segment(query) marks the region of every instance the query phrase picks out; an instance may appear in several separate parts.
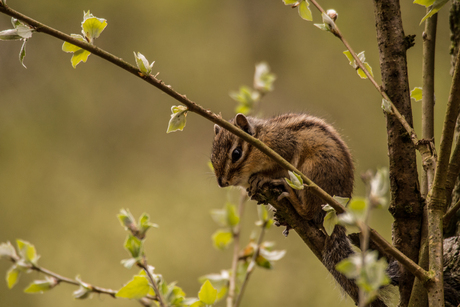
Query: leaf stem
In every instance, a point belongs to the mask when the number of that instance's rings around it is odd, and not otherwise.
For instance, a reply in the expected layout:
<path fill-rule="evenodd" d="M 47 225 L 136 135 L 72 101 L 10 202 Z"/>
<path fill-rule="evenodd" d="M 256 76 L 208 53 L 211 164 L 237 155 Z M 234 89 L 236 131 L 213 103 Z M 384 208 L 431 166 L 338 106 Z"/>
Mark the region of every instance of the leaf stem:
<path fill-rule="evenodd" d="M 145 255 L 142 260 L 137 263 L 139 267 L 141 267 L 144 271 L 148 277 L 150 281 L 154 291 L 156 295 L 156 298 L 160 306 L 160 307 L 164 307 L 168 306 L 166 305 L 159 289 L 158 285 L 152 275 L 148 268 L 147 261 L 145 257 Z"/>

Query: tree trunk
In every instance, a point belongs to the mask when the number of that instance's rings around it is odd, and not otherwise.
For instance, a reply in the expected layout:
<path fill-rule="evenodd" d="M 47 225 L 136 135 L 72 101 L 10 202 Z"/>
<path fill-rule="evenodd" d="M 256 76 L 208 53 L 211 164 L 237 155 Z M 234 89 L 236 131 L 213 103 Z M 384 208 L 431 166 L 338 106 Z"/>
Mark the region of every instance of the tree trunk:
<path fill-rule="evenodd" d="M 416 163 L 415 149 L 408 134 L 396 118 L 391 115 L 387 115 L 388 153 L 389 151 L 391 196 L 390 211 L 395 219 L 393 226 L 393 242 L 396 247 L 412 260 L 417 262 L 419 251 L 421 235 L 422 208 Z M 404 34 L 399 3 L 397 0 L 374 0 L 374 10 L 376 22 L 377 38 L 380 55 L 380 65 L 383 88 L 396 107 L 408 122 L 412 126 L 412 116 L 406 58 L 406 51 L 409 47 Z M 414 277 L 404 267 L 400 266 L 400 287 L 401 301 L 400 306 L 407 306 L 409 301 Z"/>

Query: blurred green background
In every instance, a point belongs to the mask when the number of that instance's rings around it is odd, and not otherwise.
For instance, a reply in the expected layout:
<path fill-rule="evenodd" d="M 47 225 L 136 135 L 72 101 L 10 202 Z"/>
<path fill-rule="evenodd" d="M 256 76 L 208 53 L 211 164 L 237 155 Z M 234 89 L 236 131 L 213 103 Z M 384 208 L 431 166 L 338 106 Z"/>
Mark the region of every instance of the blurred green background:
<path fill-rule="evenodd" d="M 178 103 L 144 82 L 93 55 L 74 70 L 70 64 L 70 55 L 61 51 L 62 41 L 37 32 L 27 44 L 26 70 L 17 61 L 21 42 L 0 42 L 0 243 L 20 238 L 34 243 L 41 257 L 39 265 L 73 279 L 79 273 L 84 281 L 103 287 L 118 289 L 138 271 L 120 266 L 120 260 L 129 256 L 122 246 L 126 235 L 115 216 L 121 208 L 129 208 L 136 217 L 146 211 L 161 228 L 150 231 L 146 248 L 149 261 L 168 281 L 178 281 L 188 296 L 195 296 L 199 288 L 197 277 L 231 267 L 231 251 L 221 252 L 212 248 L 211 235 L 218 228 L 211 219 L 209 211 L 237 198 L 238 191 L 219 189 L 207 165 L 213 133 L 213 124 L 191 113 L 185 131 L 165 135 L 171 106 Z M 381 98 L 369 82 L 359 79 L 342 53 L 346 48 L 333 36 L 300 19 L 296 11 L 284 6 L 281 0 L 222 1 L 192 0 L 119 1 L 115 0 L 45 1 L 7 0 L 11 7 L 66 33 L 79 33 L 84 9 L 108 20 L 108 26 L 96 42 L 98 46 L 134 64 L 133 51 L 141 52 L 151 61 L 155 60 L 154 71 L 161 72 L 158 77 L 183 94 L 226 118 L 233 117 L 235 104 L 227 94 L 243 84 L 251 85 L 255 62 L 267 61 L 277 76 L 275 91 L 264 98 L 261 109 L 265 116 L 291 111 L 307 112 L 324 118 L 335 125 L 351 148 L 356 162 L 357 177 L 355 195 L 364 195 L 364 189 L 358 174 L 368 169 L 387 165 L 385 122 L 380 106 Z M 272 228 L 266 238 L 277 242 L 277 249 L 287 249 L 287 255 L 277 263 L 274 271 L 258 270 L 252 276 L 242 306 L 352 306 L 326 271 L 294 232 L 286 239 L 281 234 L 282 229 Z M 321 1 L 325 9 L 334 8 L 339 14 L 338 25 L 357 53 L 363 49 L 378 81 L 380 77 L 372 1 Z M 64 285 L 42 295 L 28 295 L 21 292 L 31 281 L 44 278 L 36 272 L 23 276 L 11 291 L 2 276 L 0 283 L 0 306 L 139 306 L 136 302 L 95 295 L 92 300 L 78 301 L 72 299 L 71 294 L 75 287 Z M 449 86 L 449 39 L 447 8 L 443 8 L 438 26 L 436 131 L 439 136 Z M 405 34 L 416 34 L 416 46 L 408 51 L 410 87 L 421 86 L 421 35 L 424 27 L 418 25 L 426 9 L 402 0 Z M 374 213 L 372 225 L 391 239 L 391 216 L 382 210 Z M 245 214 L 244 245 L 254 227 L 257 206 L 249 202 Z M 10 17 L 1 15 L 0 29 L 11 28 Z M 419 128 L 420 104 L 413 104 L 416 127 Z M 0 260 L 0 276 L 6 273 L 11 264 Z M 315 23 L 322 22 L 319 13 L 313 9 Z"/>

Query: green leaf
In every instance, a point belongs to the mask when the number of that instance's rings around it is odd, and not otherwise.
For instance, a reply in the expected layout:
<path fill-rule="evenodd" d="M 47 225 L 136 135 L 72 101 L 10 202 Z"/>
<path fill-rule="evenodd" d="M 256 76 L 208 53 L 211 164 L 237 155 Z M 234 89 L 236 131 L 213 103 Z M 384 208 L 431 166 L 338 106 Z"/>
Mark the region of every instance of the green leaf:
<path fill-rule="evenodd" d="M 371 66 L 366 62 L 363 62 L 363 64 L 366 69 L 372 77 L 374 76 L 373 73 Z"/>
<path fill-rule="evenodd" d="M 348 50 L 344 51 L 343 53 L 347 58 L 349 60 L 349 64 L 353 66 L 354 61 L 355 61 L 350 51 Z"/>
<path fill-rule="evenodd" d="M 239 224 L 240 219 L 237 212 L 236 207 L 236 206 L 230 203 L 227 203 L 225 207 L 226 208 L 226 212 L 228 224 L 229 226 L 233 227 Z"/>
<path fill-rule="evenodd" d="M 42 293 L 46 291 L 50 290 L 55 286 L 57 285 L 57 280 L 53 278 L 47 277 L 46 280 L 37 280 L 30 284 L 23 292 L 33 294 L 38 293 Z"/>
<path fill-rule="evenodd" d="M 142 237 L 145 236 L 146 231 L 150 228 L 152 227 L 156 228 L 160 227 L 158 225 L 149 221 L 149 216 L 147 213 L 143 213 L 140 217 L 139 220 L 138 225 L 139 223 L 139 230 L 140 234 L 138 234 Z"/>
<path fill-rule="evenodd" d="M 83 299 L 90 298 L 92 293 L 92 291 L 87 289 L 82 286 L 80 286 L 78 290 L 75 290 L 72 294 L 72 296 L 76 299 Z"/>
<path fill-rule="evenodd" d="M 233 242 L 233 235 L 230 231 L 222 230 L 218 230 L 213 234 L 212 238 L 214 247 L 215 247 L 220 250 L 223 250 L 228 247 L 229 244 Z"/>
<path fill-rule="evenodd" d="M 301 18 L 305 20 L 312 21 L 312 13 L 310 9 L 309 8 L 310 3 L 306 0 L 301 0 L 299 5 L 298 7 L 298 11 Z"/>
<path fill-rule="evenodd" d="M 25 39 L 23 42 L 22 46 L 20 50 L 19 57 L 20 63 L 24 66 L 22 67 L 27 68 L 24 63 L 24 59 L 26 55 L 26 44 L 27 40 Z"/>
<path fill-rule="evenodd" d="M 346 258 L 339 262 L 335 267 L 337 271 L 343 274 L 347 277 L 350 278 L 354 278 L 359 275 L 359 272 L 357 272 L 357 268 L 354 262 L 352 261 L 348 258 Z"/>
<path fill-rule="evenodd" d="M 288 171 L 290 178 L 290 180 L 286 178 L 285 179 L 289 186 L 293 188 L 293 189 L 300 190 L 304 189 L 303 181 L 300 175 L 290 171 Z"/>
<path fill-rule="evenodd" d="M 140 299 L 146 296 L 148 293 L 150 289 L 150 285 L 146 277 L 147 276 L 143 276 L 137 275 L 135 277 L 124 286 L 116 293 L 116 297 L 118 297 L 130 299 Z"/>
<path fill-rule="evenodd" d="M 266 259 L 271 262 L 278 261 L 284 257 L 286 253 L 286 250 L 275 250 L 271 251 L 265 248 L 261 248 L 259 251 L 260 255 L 261 255 Z"/>
<path fill-rule="evenodd" d="M 449 0 L 415 0 L 414 3 L 422 5 L 428 8 L 429 6 L 430 8 L 430 9 L 426 15 L 423 18 L 420 23 L 421 24 L 427 19 L 438 12 L 448 1 Z"/>
<path fill-rule="evenodd" d="M 338 218 L 335 210 L 331 210 L 327 212 L 324 218 L 323 225 L 327 233 L 330 237 L 336 226 L 338 223 Z"/>
<path fill-rule="evenodd" d="M 315 24 L 313 25 L 324 31 L 330 31 L 329 27 L 325 24 Z"/>
<path fill-rule="evenodd" d="M 150 65 L 149 63 L 145 56 L 139 52 L 136 54 L 134 51 L 135 61 L 136 59 L 136 64 L 138 68 L 144 75 L 148 75 L 151 74 L 153 66 L 155 62 L 154 60 Z"/>
<path fill-rule="evenodd" d="M 82 49 L 82 48 L 67 42 L 64 42 L 62 46 L 62 50 L 65 52 L 69 53 L 73 53 Z M 84 42 L 87 42 L 81 35 L 77 34 L 71 34 L 71 37 Z"/>
<path fill-rule="evenodd" d="M 426 7 L 430 6 L 436 1 L 434 0 L 416 0 L 412 3 L 422 5 Z"/>
<path fill-rule="evenodd" d="M 121 209 L 119 214 L 117 216 L 120 221 L 121 225 L 126 229 L 129 230 L 138 228 L 137 227 L 133 216 L 130 212 L 129 209 Z"/>
<path fill-rule="evenodd" d="M 32 33 L 33 33 L 31 28 L 21 22 L 16 28 L 17 32 L 20 37 L 24 39 L 28 39 L 32 37 Z"/>
<path fill-rule="evenodd" d="M 283 0 L 284 4 L 287 5 L 295 5 L 300 1 L 296 0 Z"/>
<path fill-rule="evenodd" d="M 0 246 L 0 259 L 5 258 L 18 258 L 18 256 L 15 249 L 12 244 L 8 241 L 7 243 L 1 243 Z"/>
<path fill-rule="evenodd" d="M 10 29 L 6 30 L 0 31 L 0 40 L 6 41 L 15 40 L 20 40 L 23 38 L 18 34 L 18 30 L 16 29 Z"/>
<path fill-rule="evenodd" d="M 422 99 L 422 88 L 420 87 L 416 87 L 411 91 L 410 96 L 410 97 L 416 101 L 421 101 Z"/>
<path fill-rule="evenodd" d="M 202 285 L 198 294 L 200 301 L 206 305 L 212 305 L 216 302 L 217 298 L 217 291 L 207 279 L 203 285 Z"/>
<path fill-rule="evenodd" d="M 272 263 L 266 259 L 266 258 L 259 254 L 256 259 L 255 263 L 260 267 L 267 269 L 272 269 L 273 267 Z M 250 266 L 248 269 L 248 270 L 252 270 L 251 265 Z"/>
<path fill-rule="evenodd" d="M 238 92 L 233 92 L 235 91 L 230 92 L 229 94 L 231 98 L 239 103 L 236 109 L 236 112 L 246 114 L 250 113 L 250 112 L 254 107 L 255 103 L 260 100 L 261 96 L 260 92 L 256 90 L 252 90 L 252 89 L 246 86 L 241 86 Z"/>
<path fill-rule="evenodd" d="M 382 97 L 382 102 L 381 107 L 385 112 L 390 114 L 392 113 L 392 109 L 391 105 L 389 101 L 383 98 Z"/>
<path fill-rule="evenodd" d="M 91 53 L 89 51 L 82 49 L 79 50 L 75 52 L 74 53 L 71 59 L 71 61 L 73 68 L 77 68 L 75 67 L 81 62 L 86 62 L 88 58 Z"/>
<path fill-rule="evenodd" d="M 128 251 L 133 258 L 137 258 L 141 256 L 142 256 L 143 250 L 143 244 L 142 240 L 139 239 L 131 234 L 129 234 L 125 242 L 124 248 Z"/>
<path fill-rule="evenodd" d="M 254 88 L 258 91 L 264 93 L 268 92 L 273 91 L 273 84 L 276 79 L 276 75 L 270 72 L 270 68 L 268 64 L 266 62 L 262 62 L 257 64 L 256 63 L 254 78 Z"/>
<path fill-rule="evenodd" d="M 13 265 L 8 271 L 6 277 L 7 284 L 9 289 L 10 289 L 17 283 L 19 276 L 19 275 L 22 270 L 20 269 L 15 265 Z"/>
<path fill-rule="evenodd" d="M 211 215 L 212 219 L 220 226 L 222 227 L 226 227 L 230 226 L 228 224 L 227 211 L 224 207 L 224 209 L 215 209 L 211 210 Z"/>
<path fill-rule="evenodd" d="M 85 35 L 89 42 L 93 42 L 93 39 L 98 38 L 101 33 L 105 28 L 107 26 L 107 22 L 106 20 L 102 18 L 98 18 L 94 16 L 89 11 L 85 13 L 84 14 L 84 19 L 81 26 L 82 26 L 82 33 Z"/>
<path fill-rule="evenodd" d="M 190 307 L 206 307 L 206 305 L 200 301 L 199 300 L 190 305 Z"/>
<path fill-rule="evenodd" d="M 172 106 L 171 110 L 172 112 L 171 118 L 168 125 L 167 132 L 168 133 L 174 132 L 178 130 L 182 131 L 184 128 L 186 124 L 186 117 L 188 109 L 184 106 Z"/>
<path fill-rule="evenodd" d="M 29 242 L 18 239 L 17 244 L 20 256 L 24 259 L 26 263 L 30 263 L 37 266 L 37 262 L 39 258 L 39 256 L 37 255 L 35 247 L 30 243 Z"/>

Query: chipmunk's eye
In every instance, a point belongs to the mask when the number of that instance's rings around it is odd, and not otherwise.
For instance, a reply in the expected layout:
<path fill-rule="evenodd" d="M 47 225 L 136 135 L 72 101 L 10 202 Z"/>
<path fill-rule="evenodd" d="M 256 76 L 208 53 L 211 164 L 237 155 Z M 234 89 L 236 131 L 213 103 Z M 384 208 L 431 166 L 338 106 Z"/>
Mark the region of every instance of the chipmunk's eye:
<path fill-rule="evenodd" d="M 232 163 L 234 163 L 240 159 L 242 155 L 242 148 L 240 147 L 238 147 L 234 149 L 232 153 Z"/>

